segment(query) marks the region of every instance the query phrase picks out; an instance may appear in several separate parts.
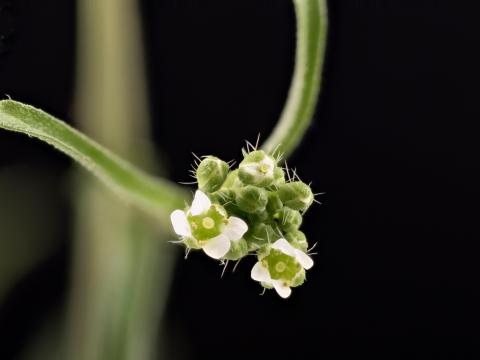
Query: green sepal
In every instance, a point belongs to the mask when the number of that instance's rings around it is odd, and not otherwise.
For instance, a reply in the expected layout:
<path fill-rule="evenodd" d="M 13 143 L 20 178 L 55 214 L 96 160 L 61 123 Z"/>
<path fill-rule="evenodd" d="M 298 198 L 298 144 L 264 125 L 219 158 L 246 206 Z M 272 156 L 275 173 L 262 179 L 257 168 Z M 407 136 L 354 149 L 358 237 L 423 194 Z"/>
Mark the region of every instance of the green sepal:
<path fill-rule="evenodd" d="M 306 273 L 304 269 L 302 268 L 293 278 L 290 282 L 290 286 L 293 287 L 297 287 L 301 285 L 305 282 L 306 277 Z"/>
<path fill-rule="evenodd" d="M 308 244 L 307 239 L 305 235 L 302 231 L 298 230 L 294 230 L 287 232 L 285 235 L 285 239 L 294 247 L 306 253 L 308 249 Z"/>
<path fill-rule="evenodd" d="M 285 174 L 282 168 L 278 166 L 275 166 L 274 171 L 274 177 L 275 185 L 285 184 Z"/>
<path fill-rule="evenodd" d="M 263 223 L 257 223 L 251 227 L 248 232 L 244 236 L 247 241 L 249 251 L 254 251 L 269 244 L 269 241 L 272 242 L 276 239 L 277 236 L 275 232 L 272 227 Z"/>
<path fill-rule="evenodd" d="M 300 181 L 295 181 L 280 185 L 277 192 L 283 204 L 288 207 L 295 210 L 303 211 L 307 210 L 312 203 L 314 199 L 314 197 L 310 187 L 306 184 Z"/>
<path fill-rule="evenodd" d="M 187 248 L 194 249 L 201 249 L 201 245 L 200 245 L 199 241 L 194 238 L 190 237 L 185 237 L 184 239 L 183 237 L 183 242 Z"/>
<path fill-rule="evenodd" d="M 224 257 L 224 259 L 229 260 L 238 260 L 242 258 L 248 254 L 248 246 L 247 241 L 243 238 L 240 239 L 236 241 L 231 241 L 231 246 L 229 251 Z"/>
<path fill-rule="evenodd" d="M 248 185 L 241 188 L 236 189 L 235 194 L 235 200 L 238 207 L 243 211 L 249 213 L 259 213 L 264 211 L 266 207 L 268 200 L 267 192 L 263 189 L 252 185 Z"/>
<path fill-rule="evenodd" d="M 272 191 L 268 193 L 268 201 L 266 209 L 267 209 L 268 213 L 272 216 L 283 208 L 283 204 L 280 199 L 280 198 L 276 192 Z"/>
<path fill-rule="evenodd" d="M 211 193 L 219 190 L 225 181 L 229 172 L 229 167 L 227 163 L 216 157 L 212 156 L 207 156 L 202 160 L 197 168 L 196 172 L 196 176 L 199 189 L 205 192 Z"/>
<path fill-rule="evenodd" d="M 210 198 L 212 202 L 217 203 L 223 206 L 235 200 L 235 192 L 232 190 L 228 188 L 221 188 L 223 189 L 214 192 L 210 194 Z"/>
<path fill-rule="evenodd" d="M 287 207 L 283 207 L 280 211 L 275 214 L 274 217 L 279 227 L 284 231 L 290 231 L 298 229 L 302 223 L 303 218 L 299 211 L 291 209 Z"/>
<path fill-rule="evenodd" d="M 227 176 L 222 186 L 222 190 L 225 189 L 234 189 L 243 186 L 243 184 L 239 178 L 239 170 L 237 169 L 235 170 L 230 172 Z"/>
<path fill-rule="evenodd" d="M 264 282 L 260 282 L 260 285 L 266 289 L 273 289 L 273 286 L 270 284 Z"/>

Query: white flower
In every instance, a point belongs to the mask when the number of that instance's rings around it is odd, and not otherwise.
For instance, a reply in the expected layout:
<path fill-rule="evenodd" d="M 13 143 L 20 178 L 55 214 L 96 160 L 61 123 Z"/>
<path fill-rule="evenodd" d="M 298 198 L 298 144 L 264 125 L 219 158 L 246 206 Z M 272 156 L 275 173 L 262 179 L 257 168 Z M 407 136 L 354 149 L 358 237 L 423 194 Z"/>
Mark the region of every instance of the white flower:
<path fill-rule="evenodd" d="M 248 231 L 248 226 L 242 219 L 232 216 L 228 218 L 221 208 L 212 204 L 208 196 L 201 191 L 197 190 L 190 208 L 187 212 L 180 210 L 176 210 L 172 212 L 170 217 L 175 233 L 179 235 L 183 238 L 191 239 L 209 256 L 216 259 L 221 258 L 227 254 L 231 246 L 231 241 L 238 241 Z M 197 239 L 194 234 L 208 234 L 201 239 Z M 216 233 L 214 237 L 207 237 L 212 231 Z M 215 217 L 209 215 L 212 211 Z"/>
<path fill-rule="evenodd" d="M 295 260 L 289 263 L 284 261 L 285 256 L 272 254 L 272 252 L 254 265 L 251 272 L 251 279 L 261 282 L 269 286 L 273 287 L 282 298 L 286 298 L 290 296 L 291 292 L 290 284 L 298 274 L 296 267 L 301 271 L 310 269 L 313 265 L 313 260 L 307 254 L 300 250 L 293 247 L 287 240 L 280 238 L 270 246 L 270 249 L 275 249 L 288 256 L 286 260 Z"/>
<path fill-rule="evenodd" d="M 254 178 L 255 182 L 259 182 L 265 178 L 273 178 L 274 174 L 274 170 L 275 164 L 274 160 L 269 156 L 265 156 L 263 159 L 257 162 L 249 162 L 241 164 L 239 168 L 240 168 Z"/>

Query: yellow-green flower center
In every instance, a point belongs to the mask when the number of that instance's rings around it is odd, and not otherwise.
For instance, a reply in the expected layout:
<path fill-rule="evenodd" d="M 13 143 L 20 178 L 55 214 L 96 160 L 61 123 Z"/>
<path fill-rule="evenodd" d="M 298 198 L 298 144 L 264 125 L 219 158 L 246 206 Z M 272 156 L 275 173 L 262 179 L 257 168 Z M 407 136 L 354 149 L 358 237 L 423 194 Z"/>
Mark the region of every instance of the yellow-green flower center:
<path fill-rule="evenodd" d="M 266 174 L 269 170 L 269 166 L 267 164 L 263 164 L 259 166 L 259 172 L 263 173 L 261 174 Z"/>
<path fill-rule="evenodd" d="M 286 268 L 286 264 L 283 262 L 282 261 L 278 262 L 275 266 L 275 270 L 279 273 L 280 273 L 284 272 Z"/>
<path fill-rule="evenodd" d="M 227 221 L 225 210 L 220 206 L 214 203 L 205 213 L 198 215 L 193 215 L 189 214 L 188 219 L 192 232 L 192 236 L 199 241 L 203 240 L 207 240 L 215 237 L 219 235 L 223 227 Z"/>
<path fill-rule="evenodd" d="M 203 218 L 202 222 L 202 226 L 206 229 L 211 229 L 215 226 L 215 222 L 212 218 L 207 216 L 208 217 Z"/>

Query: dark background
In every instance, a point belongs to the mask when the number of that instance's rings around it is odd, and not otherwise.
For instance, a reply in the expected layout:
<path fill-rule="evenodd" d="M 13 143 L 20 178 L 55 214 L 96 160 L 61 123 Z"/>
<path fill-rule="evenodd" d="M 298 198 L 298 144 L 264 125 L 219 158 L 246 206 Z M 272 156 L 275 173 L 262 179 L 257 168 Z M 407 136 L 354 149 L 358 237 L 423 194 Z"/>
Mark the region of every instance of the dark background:
<path fill-rule="evenodd" d="M 219 266 L 201 254 L 193 254 L 186 262 L 179 256 L 167 312 L 166 327 L 173 359 L 292 358 L 367 358 L 474 359 L 480 355 L 478 263 L 479 220 L 479 97 L 480 71 L 478 6 L 473 1 L 433 0 L 330 0 L 330 34 L 322 94 L 313 125 L 291 161 L 305 181 L 312 181 L 315 191 L 323 191 L 322 205 L 311 208 L 303 224 L 311 242 L 318 242 L 315 268 L 308 272 L 308 281 L 285 302 L 271 292 L 259 298 L 260 287 L 248 278 L 253 259 L 242 262 L 236 272 L 219 279 Z M 143 5 L 155 142 L 166 157 L 172 180 L 188 182 L 187 165 L 193 161 L 190 153 L 215 154 L 226 159 L 239 159 L 243 139 L 254 141 L 258 133 L 268 134 L 283 107 L 290 81 L 295 45 L 293 8 L 289 1 L 143 0 Z M 0 92 L 42 108 L 72 123 L 75 37 L 75 10 L 73 1 L 55 0 L 0 1 Z M 47 311 L 61 305 L 67 296 L 70 250 L 68 205 L 59 190 L 57 202 L 63 208 L 62 246 L 16 286 L 0 309 L 0 346 L 6 359 L 14 359 L 38 327 Z M 60 185 L 72 162 L 43 144 L 2 131 L 0 143 L 0 167 L 19 162 L 50 169 Z"/>

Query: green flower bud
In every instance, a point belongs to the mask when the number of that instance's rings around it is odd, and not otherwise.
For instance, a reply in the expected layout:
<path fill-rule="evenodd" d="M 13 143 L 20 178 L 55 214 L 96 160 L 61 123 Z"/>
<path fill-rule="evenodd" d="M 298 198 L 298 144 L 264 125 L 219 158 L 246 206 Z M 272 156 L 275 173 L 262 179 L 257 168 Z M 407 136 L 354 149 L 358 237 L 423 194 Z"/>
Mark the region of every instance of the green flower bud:
<path fill-rule="evenodd" d="M 278 234 L 276 234 L 272 227 L 263 223 L 257 223 L 251 227 L 248 232 L 244 236 L 247 241 L 249 251 L 254 251 L 258 249 L 267 245 L 275 239 L 278 238 Z"/>
<path fill-rule="evenodd" d="M 227 163 L 214 156 L 208 156 L 201 161 L 196 171 L 196 176 L 198 184 L 199 189 L 205 192 L 211 193 L 216 191 L 221 188 L 229 172 L 229 167 Z"/>
<path fill-rule="evenodd" d="M 285 183 L 285 176 L 284 172 L 282 168 L 278 166 L 277 165 L 274 169 L 274 174 L 275 184 L 278 185 Z"/>
<path fill-rule="evenodd" d="M 314 196 L 312 192 L 310 187 L 306 184 L 300 181 L 296 181 L 287 183 L 280 185 L 277 192 L 280 198 L 284 205 L 292 209 L 296 210 L 303 211 L 307 210 L 314 200 Z"/>
<path fill-rule="evenodd" d="M 243 160 L 239 166 L 239 179 L 245 184 L 254 185 L 264 187 L 271 185 L 275 181 L 274 171 L 276 167 L 276 163 L 274 159 L 263 151 L 258 150 L 247 153 Z"/>
<path fill-rule="evenodd" d="M 308 243 L 305 234 L 301 231 L 297 230 L 288 231 L 285 235 L 286 240 L 294 247 L 306 253 L 308 249 Z"/>
<path fill-rule="evenodd" d="M 232 202 L 235 198 L 235 194 L 233 190 L 226 188 L 221 187 L 223 188 L 211 194 L 210 195 L 210 199 L 215 203 L 217 203 L 223 206 L 225 204 Z"/>
<path fill-rule="evenodd" d="M 232 189 L 237 188 L 243 186 L 243 185 L 238 176 L 239 172 L 238 168 L 235 170 L 230 172 L 227 176 L 225 181 L 222 186 L 222 189 Z"/>
<path fill-rule="evenodd" d="M 250 185 L 245 186 L 245 187 L 237 189 L 235 198 L 237 206 L 243 211 L 250 213 L 259 213 L 265 211 L 268 200 L 267 192 L 263 189 Z"/>
<path fill-rule="evenodd" d="M 266 208 L 269 214 L 273 215 L 279 211 L 283 208 L 283 205 L 277 193 L 275 192 L 269 192 L 268 195 L 268 201 L 267 206 Z"/>
<path fill-rule="evenodd" d="M 240 239 L 236 241 L 231 241 L 231 246 L 229 252 L 223 257 L 227 260 L 238 260 L 242 258 L 248 254 L 248 246 L 247 241 L 243 238 Z"/>
<path fill-rule="evenodd" d="M 287 207 L 284 207 L 278 212 L 274 215 L 274 218 L 277 222 L 280 228 L 285 231 L 290 231 L 295 230 L 299 228 L 302 222 L 303 218 L 299 211 L 291 209 Z"/>

